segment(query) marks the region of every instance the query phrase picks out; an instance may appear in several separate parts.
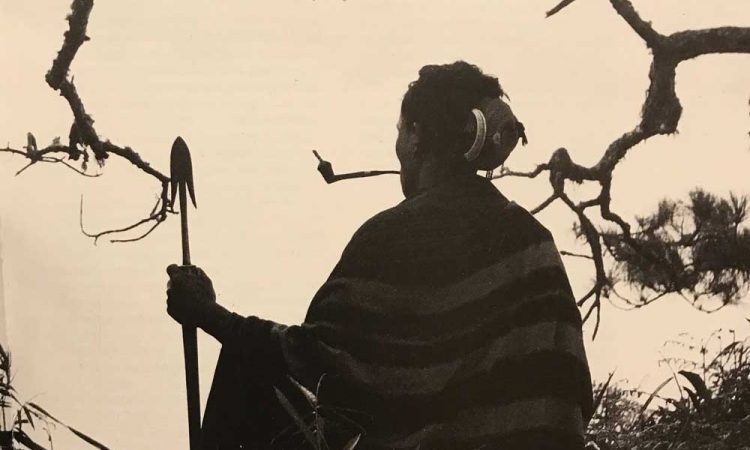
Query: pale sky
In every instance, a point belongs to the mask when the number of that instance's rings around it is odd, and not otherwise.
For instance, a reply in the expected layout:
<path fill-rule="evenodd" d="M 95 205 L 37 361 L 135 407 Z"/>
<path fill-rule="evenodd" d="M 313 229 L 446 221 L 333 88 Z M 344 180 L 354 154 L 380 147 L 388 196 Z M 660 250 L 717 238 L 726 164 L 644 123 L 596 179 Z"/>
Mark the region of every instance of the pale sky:
<path fill-rule="evenodd" d="M 329 273 L 350 236 L 365 219 L 401 200 L 397 176 L 325 185 L 315 169 L 314 147 L 340 171 L 398 168 L 393 148 L 401 96 L 422 65 L 466 60 L 499 77 L 528 133 L 530 144 L 512 156 L 507 165 L 522 171 L 547 160 L 553 150 L 564 145 L 578 163 L 593 164 L 612 140 L 636 124 L 648 80 L 649 51 L 604 0 L 580 0 L 553 19 L 543 19 L 554 0 L 448 0 L 163 1 L 132 0 L 127 2 L 97 2 L 90 18 L 89 37 L 71 67 L 75 82 L 101 136 L 132 147 L 154 166 L 166 173 L 170 146 L 177 134 L 183 136 L 192 152 L 199 209 L 191 214 L 192 259 L 212 276 L 221 303 L 234 310 L 290 324 L 301 322 L 310 299 Z M 127 225 L 149 211 L 160 186 L 154 180 L 113 156 L 98 179 L 83 178 L 62 167 L 40 166 L 14 178 L 24 160 L 0 154 L 0 231 L 4 292 L 4 333 L 14 356 L 16 389 L 69 423 L 116 449 L 187 448 L 182 350 L 179 327 L 165 314 L 165 266 L 180 259 L 179 221 L 175 217 L 139 244 L 94 244 L 79 231 L 79 201 L 84 195 L 88 231 Z M 677 137 L 656 137 L 632 150 L 615 173 L 613 193 L 615 209 L 628 219 L 651 212 L 662 197 L 684 198 L 695 185 L 725 196 L 731 190 L 748 195 L 750 64 L 747 54 L 703 57 L 678 67 L 677 89 L 685 109 Z M 62 41 L 70 0 L 0 1 L 0 143 L 20 147 L 31 130 L 41 146 L 67 133 L 73 118 L 66 102 L 46 85 L 43 78 Z M 677 298 L 667 298 L 638 312 L 619 312 L 605 303 L 599 338 L 586 344 L 593 374 L 598 380 L 617 367 L 617 377 L 649 388 L 667 376 L 658 363 L 662 342 L 686 331 L 701 337 L 722 326 L 750 335 L 747 304 L 706 316 Z M 662 32 L 722 25 L 750 26 L 748 0 L 639 0 L 635 7 Z M 533 208 L 549 194 L 546 176 L 536 180 L 497 180 L 498 189 L 525 207 Z M 570 231 L 574 216 L 557 204 L 537 216 L 553 232 L 560 249 L 583 251 Z M 207 395 L 219 345 L 204 335 L 200 341 L 202 397 Z M 586 261 L 564 259 L 578 295 L 589 289 L 593 270 Z M 57 429 L 56 448 L 89 448 Z M 570 187 L 574 198 L 586 198 L 592 190 Z"/>

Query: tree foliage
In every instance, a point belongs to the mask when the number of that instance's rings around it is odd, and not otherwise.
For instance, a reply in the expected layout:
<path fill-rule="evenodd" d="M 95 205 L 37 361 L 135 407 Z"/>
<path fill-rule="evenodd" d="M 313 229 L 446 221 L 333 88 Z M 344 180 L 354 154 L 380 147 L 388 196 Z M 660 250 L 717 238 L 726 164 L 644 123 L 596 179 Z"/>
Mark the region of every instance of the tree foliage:
<path fill-rule="evenodd" d="M 742 226 L 747 217 L 748 198 L 732 195 L 726 200 L 699 189 L 690 193 L 689 202 L 684 202 L 665 199 L 658 203 L 657 211 L 647 216 L 636 218 L 637 228 L 632 233 L 630 240 L 616 230 L 604 231 L 602 237 L 607 251 L 616 262 L 610 278 L 619 279 L 640 291 L 640 298 L 634 302 L 623 296 L 616 297 L 632 307 L 641 307 L 668 293 L 678 293 L 700 309 L 711 310 L 740 300 L 746 295 L 750 272 L 750 230 Z"/>

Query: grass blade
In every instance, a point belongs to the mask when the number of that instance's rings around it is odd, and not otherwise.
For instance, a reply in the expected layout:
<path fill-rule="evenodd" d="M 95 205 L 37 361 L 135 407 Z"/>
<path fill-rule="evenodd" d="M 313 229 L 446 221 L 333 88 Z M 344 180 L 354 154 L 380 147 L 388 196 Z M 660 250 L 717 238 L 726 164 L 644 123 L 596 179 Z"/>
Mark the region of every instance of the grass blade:
<path fill-rule="evenodd" d="M 40 406 L 32 402 L 26 403 L 32 408 L 45 416 L 56 423 L 66 428 L 75 435 L 82 440 L 86 442 L 90 445 L 99 449 L 100 450 L 109 450 L 109 448 L 100 443 L 94 439 L 64 423 L 52 415 Z"/>
<path fill-rule="evenodd" d="M 353 450 L 356 446 L 361 438 L 361 434 L 358 434 L 352 439 L 344 446 L 343 450 Z"/>
<path fill-rule="evenodd" d="M 107 447 L 81 432 L 69 426 L 64 425 L 74 434 L 82 440 L 86 442 L 92 446 L 97 448 L 100 450 L 109 450 Z"/>
<path fill-rule="evenodd" d="M 22 409 L 26 416 L 32 429 L 35 429 L 35 424 L 33 420 L 32 415 L 29 409 L 25 404 L 24 406 L 23 404 Z"/>
<path fill-rule="evenodd" d="M 668 377 L 668 378 L 658 385 L 656 389 L 652 391 L 648 398 L 644 403 L 635 419 L 634 423 L 631 426 L 631 428 L 635 426 L 640 422 L 643 415 L 652 401 L 665 386 L 669 384 L 673 379 L 672 377 Z"/>
<path fill-rule="evenodd" d="M 312 432 L 302 419 L 299 414 L 286 397 L 279 389 L 274 386 L 274 390 L 277 398 L 284 409 L 290 416 L 303 434 L 305 438 L 314 448 L 318 448 L 315 438 Z"/>
<path fill-rule="evenodd" d="M 609 376 L 607 380 L 602 387 L 596 397 L 593 405 L 592 414 L 595 414 L 599 408 L 613 377 L 615 372 L 614 371 L 609 374 Z"/>
<path fill-rule="evenodd" d="M 46 450 L 48 449 L 38 444 L 31 439 L 25 432 L 18 430 L 19 431 L 14 431 L 13 435 L 16 441 L 28 448 L 30 450 Z"/>
<path fill-rule="evenodd" d="M 318 400 L 315 394 L 301 384 L 289 375 L 289 379 L 297 389 L 301 392 L 308 402 L 313 409 L 316 409 L 318 405 Z"/>

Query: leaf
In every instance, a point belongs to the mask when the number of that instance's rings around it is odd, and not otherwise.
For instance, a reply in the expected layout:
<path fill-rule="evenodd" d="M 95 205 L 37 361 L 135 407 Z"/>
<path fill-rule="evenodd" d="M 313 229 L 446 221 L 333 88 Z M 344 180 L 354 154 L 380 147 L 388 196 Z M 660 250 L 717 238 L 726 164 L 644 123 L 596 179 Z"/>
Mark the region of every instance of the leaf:
<path fill-rule="evenodd" d="M 27 404 L 31 407 L 44 415 L 55 422 L 65 426 L 61 421 L 53 416 L 45 410 L 40 406 L 33 402 L 28 402 Z"/>
<path fill-rule="evenodd" d="M 361 438 L 361 434 L 358 434 L 353 438 L 346 444 L 342 450 L 353 450 L 356 446 Z"/>
<path fill-rule="evenodd" d="M 64 423 L 55 417 L 45 410 L 39 405 L 32 402 L 26 403 L 32 408 L 39 412 L 56 423 L 65 427 L 74 434 L 82 440 L 86 442 L 92 446 L 97 448 L 101 450 L 110 450 L 105 446 L 92 438 L 81 432 Z"/>
<path fill-rule="evenodd" d="M 27 418 L 32 429 L 35 429 L 35 425 L 33 420 L 32 415 L 27 406 L 23 405 L 22 408 Z"/>
<path fill-rule="evenodd" d="M 69 426 L 62 424 L 65 426 L 74 434 L 81 439 L 91 445 L 101 450 L 109 450 L 107 447 L 81 432 Z"/>
<path fill-rule="evenodd" d="M 6 376 L 10 378 L 10 369 L 11 361 L 10 354 L 6 351 L 2 345 L 0 345 L 0 370 L 5 372 Z"/>
<path fill-rule="evenodd" d="M 318 396 L 319 398 L 322 385 L 322 383 L 324 379 L 326 374 L 324 372 L 320 377 L 317 384 L 315 394 L 317 398 Z"/>
<path fill-rule="evenodd" d="M 313 447 L 317 449 L 316 441 L 310 429 L 301 418 L 299 414 L 286 397 L 278 388 L 274 386 L 274 390 L 277 398 L 282 406 L 294 421 L 306 439 Z"/>
<path fill-rule="evenodd" d="M 710 399 L 712 395 L 710 391 L 701 377 L 697 373 L 681 370 L 678 373 L 682 375 L 687 379 L 695 389 L 695 393 L 702 398 L 706 400 Z"/>
<path fill-rule="evenodd" d="M 669 382 L 673 380 L 673 377 L 669 377 L 658 385 L 654 391 L 650 395 L 646 401 L 642 406 L 637 416 L 635 421 L 632 426 L 634 426 L 639 423 L 644 413 L 652 401 L 661 389 L 663 389 Z"/>
<path fill-rule="evenodd" d="M 557 13 L 567 6 L 574 2 L 576 0 L 563 0 L 553 8 L 546 13 L 546 17 L 549 17 Z"/>
<path fill-rule="evenodd" d="M 290 376 L 289 375 L 289 379 L 297 388 L 303 395 L 313 409 L 316 409 L 318 405 L 318 400 L 315 394 L 313 393 Z"/>
<path fill-rule="evenodd" d="M 700 409 L 700 399 L 697 393 L 692 390 L 688 388 L 685 388 L 685 390 L 688 394 L 692 402 L 696 409 Z"/>
<path fill-rule="evenodd" d="M 615 372 L 614 371 L 610 373 L 608 378 L 598 393 L 596 398 L 593 404 L 592 414 L 596 413 L 601 403 L 611 381 Z"/>
<path fill-rule="evenodd" d="M 25 446 L 30 450 L 47 450 L 46 448 L 38 444 L 31 439 L 25 432 L 18 430 L 13 433 L 15 440 L 21 444 Z"/>

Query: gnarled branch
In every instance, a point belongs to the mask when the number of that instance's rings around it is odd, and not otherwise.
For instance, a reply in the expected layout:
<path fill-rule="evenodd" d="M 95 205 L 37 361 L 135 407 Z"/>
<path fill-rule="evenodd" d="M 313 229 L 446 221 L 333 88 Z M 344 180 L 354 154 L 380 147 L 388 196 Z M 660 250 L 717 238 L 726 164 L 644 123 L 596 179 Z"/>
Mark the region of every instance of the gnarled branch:
<path fill-rule="evenodd" d="M 165 220 L 172 207 L 166 193 L 170 180 L 168 176 L 154 168 L 130 147 L 119 146 L 107 140 L 102 140 L 96 131 L 93 118 L 88 114 L 72 80 L 67 77 L 70 67 L 79 49 L 89 38 L 86 33 L 90 13 L 94 5 L 93 0 L 74 0 L 68 18 L 69 28 L 64 34 L 63 44 L 46 75 L 46 80 L 49 86 L 65 98 L 74 116 L 74 121 L 71 128 L 69 144 L 66 146 L 55 143 L 43 149 L 27 148 L 25 152 L 8 146 L 0 151 L 25 156 L 30 162 L 16 173 L 19 174 L 38 162 L 59 163 L 84 176 L 100 176 L 88 173 L 89 148 L 101 167 L 110 155 L 116 155 L 133 164 L 136 168 L 153 177 L 161 184 L 162 194 L 155 210 L 148 216 L 132 225 L 96 233 L 86 233 L 81 226 L 82 232 L 96 241 L 103 236 L 124 233 L 151 222 L 152 226 L 146 233 L 134 238 L 114 239 L 110 242 L 128 242 L 141 239 L 146 236 Z M 48 156 L 56 153 L 62 156 Z M 80 168 L 74 166 L 74 162 L 79 164 Z"/>

